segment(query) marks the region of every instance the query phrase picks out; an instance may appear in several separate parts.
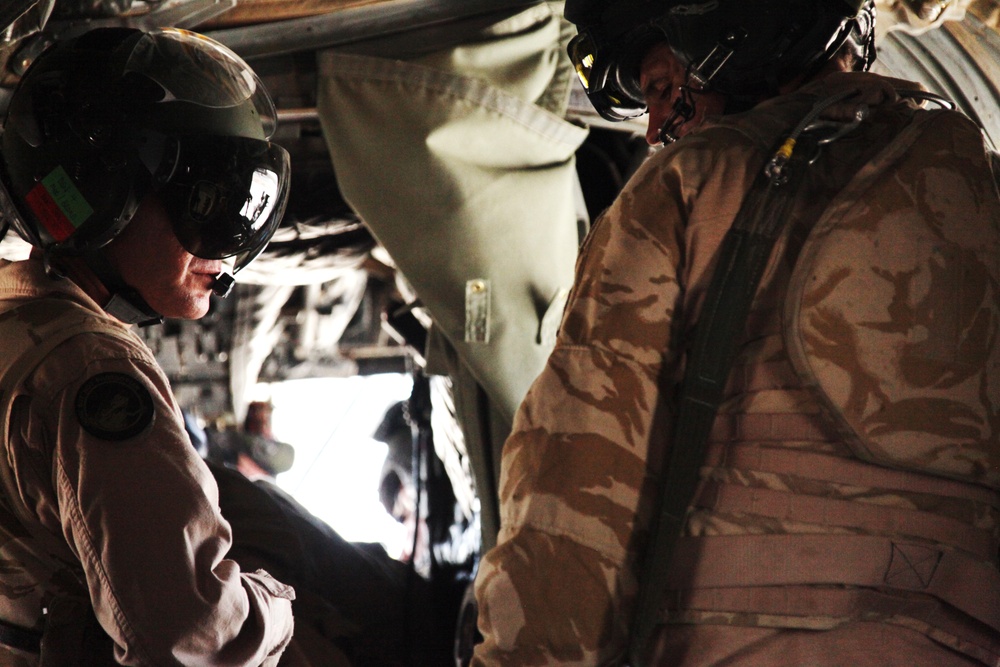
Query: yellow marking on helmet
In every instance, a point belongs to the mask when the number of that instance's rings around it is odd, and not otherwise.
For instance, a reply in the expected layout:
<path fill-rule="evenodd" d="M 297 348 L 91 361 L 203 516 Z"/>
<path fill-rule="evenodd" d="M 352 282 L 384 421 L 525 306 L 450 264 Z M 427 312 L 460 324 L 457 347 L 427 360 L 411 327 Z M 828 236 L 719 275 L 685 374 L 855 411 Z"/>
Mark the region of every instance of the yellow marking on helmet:
<path fill-rule="evenodd" d="M 589 80 L 595 58 L 593 54 L 585 56 L 575 63 L 575 69 L 583 85 L 587 89 L 589 89 Z"/>

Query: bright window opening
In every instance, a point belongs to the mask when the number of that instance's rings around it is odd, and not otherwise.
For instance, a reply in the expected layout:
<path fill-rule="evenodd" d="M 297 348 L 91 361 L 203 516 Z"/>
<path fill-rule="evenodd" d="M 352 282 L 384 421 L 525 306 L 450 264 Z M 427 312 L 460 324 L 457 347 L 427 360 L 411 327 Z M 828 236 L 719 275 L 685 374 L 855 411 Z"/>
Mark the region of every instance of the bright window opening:
<path fill-rule="evenodd" d="M 381 375 L 293 380 L 280 383 L 257 385 L 253 400 L 269 400 L 273 403 L 272 426 L 275 439 L 294 445 L 295 460 L 291 469 L 278 475 L 276 484 L 291 494 L 313 514 L 327 523 L 349 542 L 381 542 L 390 555 L 397 558 L 402 552 L 406 537 L 404 527 L 389 516 L 378 497 L 379 476 L 388 447 L 371 437 L 391 404 L 409 397 L 413 381 L 406 375 L 385 374 Z"/>

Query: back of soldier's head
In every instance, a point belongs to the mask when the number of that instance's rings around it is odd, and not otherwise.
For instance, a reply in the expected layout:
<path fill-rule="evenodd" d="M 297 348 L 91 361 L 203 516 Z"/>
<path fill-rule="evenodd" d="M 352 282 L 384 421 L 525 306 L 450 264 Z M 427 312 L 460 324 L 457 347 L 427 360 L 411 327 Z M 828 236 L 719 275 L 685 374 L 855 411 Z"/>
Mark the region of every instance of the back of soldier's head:
<path fill-rule="evenodd" d="M 640 115 L 646 110 L 638 82 L 639 62 L 653 44 L 665 41 L 699 86 L 721 93 L 733 100 L 732 111 L 778 92 L 779 87 L 798 78 L 806 78 L 823 67 L 848 40 L 854 40 L 861 55 L 856 69 L 867 69 L 874 60 L 874 0 L 712 0 L 701 2 L 682 2 L 675 0 L 566 0 L 565 16 L 578 27 L 578 36 L 570 43 L 570 56 L 596 110 L 611 121 Z"/>

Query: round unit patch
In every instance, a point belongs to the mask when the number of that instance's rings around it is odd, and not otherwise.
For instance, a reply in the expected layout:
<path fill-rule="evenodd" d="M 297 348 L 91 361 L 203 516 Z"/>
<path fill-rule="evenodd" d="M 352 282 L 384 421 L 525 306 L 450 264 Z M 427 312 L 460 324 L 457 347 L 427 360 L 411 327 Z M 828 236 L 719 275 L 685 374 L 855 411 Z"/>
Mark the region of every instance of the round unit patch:
<path fill-rule="evenodd" d="M 107 440 L 124 440 L 137 435 L 146 429 L 153 421 L 154 413 L 152 398 L 144 385 L 132 377 L 119 373 L 101 373 L 87 380 L 81 387 L 77 395 L 75 404 L 77 417 L 84 430 L 99 438 Z"/>

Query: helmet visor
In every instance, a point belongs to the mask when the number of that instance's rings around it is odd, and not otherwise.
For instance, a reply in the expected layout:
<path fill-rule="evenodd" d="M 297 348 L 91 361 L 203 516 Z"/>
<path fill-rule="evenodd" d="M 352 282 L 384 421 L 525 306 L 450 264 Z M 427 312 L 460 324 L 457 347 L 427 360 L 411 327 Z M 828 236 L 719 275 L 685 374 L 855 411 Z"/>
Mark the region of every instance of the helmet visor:
<path fill-rule="evenodd" d="M 638 67 L 636 50 L 602 48 L 600 42 L 590 30 L 584 29 L 568 44 L 568 54 L 591 104 L 604 119 L 615 122 L 639 116 L 646 112 L 646 105 L 638 91 L 635 72 L 630 71 Z"/>
<path fill-rule="evenodd" d="M 236 256 L 235 271 L 240 270 L 260 254 L 278 227 L 287 204 L 290 167 L 289 155 L 285 149 L 269 142 L 241 137 L 189 136 L 180 138 L 177 163 L 170 178 L 160 191 L 180 243 L 190 254 L 207 259 L 218 259 Z"/>

